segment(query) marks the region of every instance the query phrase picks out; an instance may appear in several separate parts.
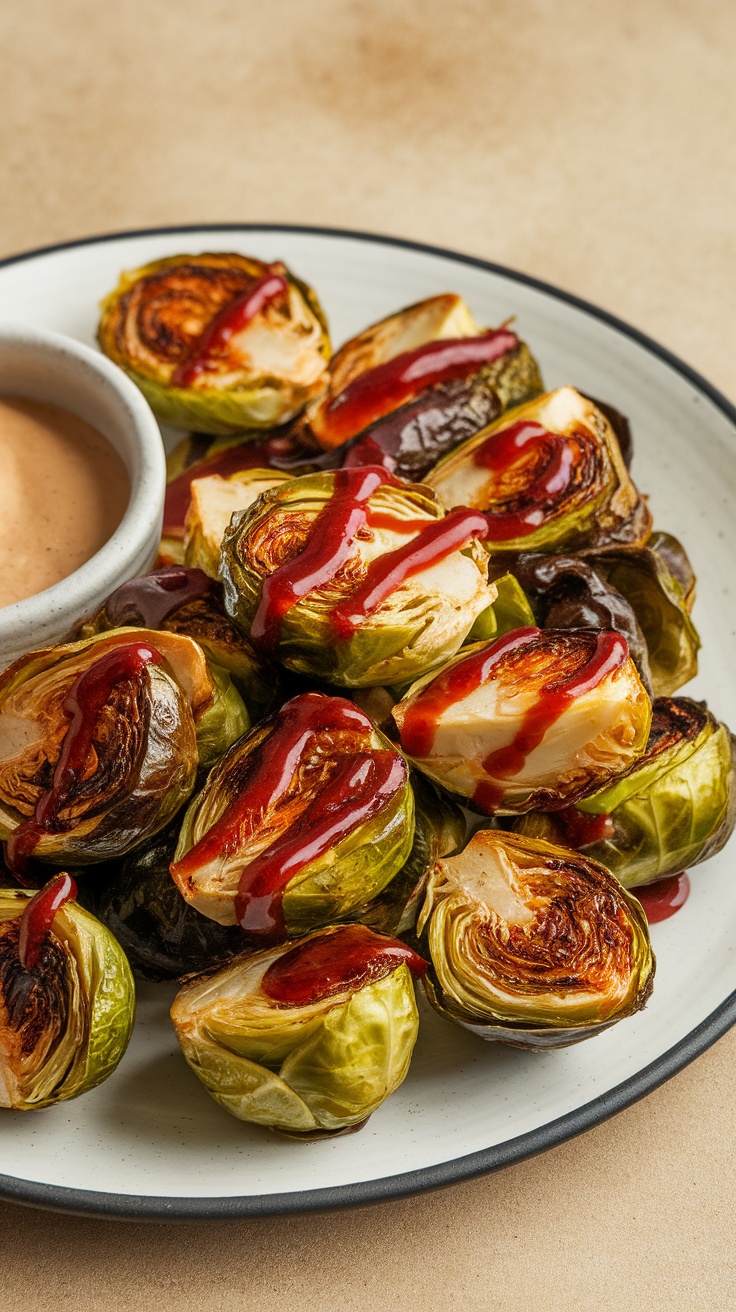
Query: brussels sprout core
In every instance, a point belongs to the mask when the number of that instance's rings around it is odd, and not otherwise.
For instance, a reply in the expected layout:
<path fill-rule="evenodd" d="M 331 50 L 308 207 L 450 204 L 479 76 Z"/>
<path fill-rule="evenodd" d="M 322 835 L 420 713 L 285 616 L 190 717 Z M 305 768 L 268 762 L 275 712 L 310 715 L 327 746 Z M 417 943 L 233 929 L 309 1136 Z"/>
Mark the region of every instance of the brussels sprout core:
<path fill-rule="evenodd" d="M 488 813 L 511 814 L 531 809 L 536 804 L 552 810 L 592 790 L 632 763 L 644 751 L 652 710 L 622 636 L 612 631 L 546 630 L 526 626 L 451 662 L 443 671 L 420 680 L 393 709 L 404 749 L 429 776 L 467 797 Z"/>

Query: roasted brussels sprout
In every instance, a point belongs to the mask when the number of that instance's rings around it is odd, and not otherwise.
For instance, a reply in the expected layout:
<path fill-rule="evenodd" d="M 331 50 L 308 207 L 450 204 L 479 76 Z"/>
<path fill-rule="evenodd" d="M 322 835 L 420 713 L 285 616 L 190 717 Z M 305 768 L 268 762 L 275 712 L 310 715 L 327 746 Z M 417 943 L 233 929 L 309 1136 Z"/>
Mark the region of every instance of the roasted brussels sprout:
<path fill-rule="evenodd" d="M 185 901 L 168 872 L 176 848 L 181 820 L 180 816 L 147 844 L 103 870 L 96 868 L 85 881 L 80 880 L 79 898 L 111 931 L 124 949 L 135 973 L 145 979 L 158 981 L 177 978 L 223 964 L 243 949 L 243 934 L 237 927 L 226 928 L 202 915 Z"/>
<path fill-rule="evenodd" d="M 497 595 L 492 604 L 477 617 L 468 636 L 468 642 L 484 640 L 502 636 L 510 631 L 535 624 L 535 617 L 528 599 L 518 580 L 511 573 L 504 573 L 494 580 Z"/>
<path fill-rule="evenodd" d="M 194 798 L 185 815 L 171 873 L 184 897 L 199 911 L 225 925 L 239 923 L 252 939 L 268 941 L 343 918 L 378 894 L 407 860 L 414 836 L 414 804 L 405 761 L 357 706 L 347 700 L 312 692 L 296 696 L 234 746 L 210 774 L 203 790 Z"/>
<path fill-rule="evenodd" d="M 488 522 L 486 540 L 494 552 L 527 550 L 552 552 L 613 543 L 645 543 L 652 526 L 645 500 L 640 497 L 626 470 L 616 438 L 605 416 L 572 387 L 564 387 L 510 411 L 443 458 L 425 479 L 447 506 L 467 506 L 484 512 Z"/>
<path fill-rule="evenodd" d="M 542 384 L 536 364 L 527 347 L 510 329 L 479 330 L 467 306 L 458 295 L 441 295 L 412 306 L 367 329 L 344 345 L 330 363 L 330 386 L 324 396 L 310 405 L 295 427 L 304 448 L 312 441 L 327 449 L 344 448 L 342 463 L 346 466 L 379 464 L 411 481 L 420 481 L 441 455 L 492 422 L 508 407 L 518 405 L 541 392 Z"/>
<path fill-rule="evenodd" d="M 391 712 L 399 728 L 402 747 L 424 773 L 491 814 L 514 814 L 538 808 L 553 810 L 590 793 L 631 765 L 645 751 L 652 709 L 622 636 L 609 630 L 541 630 L 528 626 L 462 653 L 440 671 L 418 681 Z"/>
<path fill-rule="evenodd" d="M 302 476 L 264 493 L 248 511 L 234 517 L 223 541 L 221 569 L 227 609 L 259 648 L 295 671 L 348 687 L 396 683 L 414 677 L 453 654 L 465 639 L 477 615 L 493 601 L 497 591 L 487 582 L 488 554 L 475 539 L 484 532 L 484 518 L 462 510 L 448 516 L 426 488 L 398 483 L 386 470 L 369 467 Z"/>
<path fill-rule="evenodd" d="M 208 253 L 198 256 L 182 255 L 159 260 L 122 276 L 117 288 L 104 300 L 97 338 L 103 351 L 128 374 L 141 389 L 158 418 L 177 427 L 194 428 L 207 433 L 225 434 L 246 428 L 269 429 L 288 420 L 326 386 L 330 347 L 325 318 L 313 291 L 278 262 L 270 264 L 234 253 Z"/>
<path fill-rule="evenodd" d="M 297 945 L 256 952 L 237 959 L 221 971 L 184 985 L 170 1012 L 184 1056 L 216 1101 L 234 1116 L 298 1138 L 318 1138 L 360 1127 L 405 1078 L 418 1031 L 418 1018 L 411 972 L 421 973 L 426 966 L 408 946 L 358 925 L 327 928 L 300 941 Z"/>
<path fill-rule="evenodd" d="M 0 678 L 0 837 L 6 840 L 6 860 L 15 873 L 22 873 L 31 856 L 56 865 L 96 863 L 127 853 L 164 827 L 194 788 L 198 759 L 198 724 L 206 750 L 210 750 L 218 733 L 228 742 L 223 723 L 227 710 L 200 649 L 190 638 L 144 629 L 122 628 L 81 641 L 32 652 L 16 661 Z"/>
<path fill-rule="evenodd" d="M 605 865 L 626 888 L 639 887 L 703 861 L 723 848 L 736 823 L 734 740 L 726 726 L 717 722 L 704 705 L 685 698 L 661 698 L 654 701 L 651 731 L 646 753 L 625 773 L 600 792 L 553 816 L 529 815 L 517 821 L 517 831 L 566 843 Z"/>
<path fill-rule="evenodd" d="M 539 1048 L 564 1046 L 582 1040 L 643 1008 L 652 989 L 654 966 L 646 918 L 639 903 L 598 863 L 552 844 L 498 831 L 479 830 L 461 853 L 438 861 L 431 870 L 418 923 L 420 950 L 432 960 L 425 979 L 427 997 L 440 1014 L 486 1039 Z"/>
<path fill-rule="evenodd" d="M 413 845 L 406 863 L 377 897 L 354 913 L 354 918 L 373 929 L 384 933 L 405 936 L 413 930 L 422 900 L 428 871 L 438 858 L 449 854 L 464 845 L 467 827 L 465 817 L 459 806 L 434 786 L 418 772 L 413 772 L 411 782 L 415 803 L 415 824 Z"/>
<path fill-rule="evenodd" d="M 86 637 L 127 626 L 152 630 L 162 630 L 194 639 L 204 652 L 211 672 L 213 665 L 227 672 L 255 718 L 266 712 L 274 699 L 278 683 L 278 672 L 256 652 L 251 643 L 227 615 L 224 609 L 221 585 L 210 578 L 200 569 L 183 566 L 166 566 L 125 582 L 112 593 L 96 616 L 81 626 L 79 637 Z M 229 705 L 232 723 L 228 741 L 217 745 L 219 756 L 248 726 L 241 711 L 225 684 L 225 698 Z"/>
<path fill-rule="evenodd" d="M 697 675 L 697 656 L 700 640 L 688 613 L 694 591 L 694 575 L 687 594 L 667 567 L 666 555 L 675 563 L 675 549 L 679 548 L 675 564 L 683 577 L 689 565 L 686 555 L 675 539 L 670 538 L 665 554 L 651 548 L 622 547 L 584 553 L 595 571 L 631 605 L 645 638 L 654 696 L 669 696 Z"/>
<path fill-rule="evenodd" d="M 22 889 L 0 889 L 0 1106 L 20 1110 L 39 1108 L 83 1094 L 110 1076 L 125 1052 L 133 1026 L 135 1006 L 134 984 L 125 955 L 109 930 L 74 901 L 75 881 L 63 873 L 34 895 Z"/>
<path fill-rule="evenodd" d="M 213 475 L 192 481 L 190 505 L 186 515 L 184 536 L 185 558 L 188 565 L 199 568 L 215 580 L 219 578 L 220 555 L 223 537 L 233 514 L 246 509 L 256 501 L 261 493 L 290 480 L 289 474 L 267 469 L 251 469 L 227 476 Z"/>

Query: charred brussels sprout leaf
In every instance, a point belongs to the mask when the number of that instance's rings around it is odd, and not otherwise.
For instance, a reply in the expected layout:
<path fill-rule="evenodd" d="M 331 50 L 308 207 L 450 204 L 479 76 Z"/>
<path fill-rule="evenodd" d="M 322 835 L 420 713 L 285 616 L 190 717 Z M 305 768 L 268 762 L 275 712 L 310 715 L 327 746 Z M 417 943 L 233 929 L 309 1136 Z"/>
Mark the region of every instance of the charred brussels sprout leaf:
<path fill-rule="evenodd" d="M 326 929 L 300 941 L 296 948 L 283 947 L 243 956 L 219 972 L 185 985 L 172 1006 L 172 1021 L 185 1058 L 217 1102 L 234 1116 L 298 1138 L 318 1138 L 360 1126 L 405 1078 L 418 1030 L 418 1017 L 410 970 L 424 967 L 406 946 L 357 925 Z"/>
<path fill-rule="evenodd" d="M 383 471 L 372 468 L 306 475 L 263 494 L 249 510 L 234 517 L 224 537 L 221 568 L 227 610 L 261 649 L 294 671 L 347 687 L 389 684 L 412 678 L 453 654 L 465 639 L 477 615 L 493 601 L 497 592 L 487 581 L 488 555 L 475 538 L 484 528 L 481 518 L 468 511 L 446 516 L 432 493 L 418 486 L 400 485 Z"/>
<path fill-rule="evenodd" d="M 697 632 L 689 616 L 685 593 L 681 585 L 670 572 L 663 555 L 649 548 L 621 547 L 585 554 L 597 573 L 631 605 L 646 642 L 654 696 L 669 696 L 697 674 L 697 654 L 700 644 Z M 682 549 L 675 555 L 675 548 L 670 548 L 669 555 L 684 579 L 688 562 Z"/>
<path fill-rule="evenodd" d="M 142 629 L 119 629 L 77 642 L 32 652 L 18 660 L 0 678 L 0 835 L 6 839 L 6 858 L 14 871 L 22 871 L 29 857 L 57 864 L 91 864 L 121 855 L 147 840 L 167 824 L 193 790 L 198 762 L 197 727 L 210 731 L 212 715 L 217 714 L 217 695 L 201 649 L 188 638 Z"/>
<path fill-rule="evenodd" d="M 647 751 L 632 768 L 605 789 L 554 817 L 528 816 L 518 823 L 521 830 L 565 842 L 605 865 L 627 888 L 642 886 L 709 858 L 724 847 L 736 824 L 736 789 L 734 785 L 734 739 L 725 725 L 718 722 L 703 705 L 682 697 L 656 699 Z"/>
<path fill-rule="evenodd" d="M 211 772 L 205 785 L 186 811 L 171 872 L 184 897 L 200 912 L 226 925 L 239 923 L 254 940 L 270 940 L 344 918 L 378 894 L 404 864 L 411 848 L 414 826 L 414 804 L 405 761 L 362 711 L 346 700 L 309 692 L 296 697 L 238 742 Z"/>
<path fill-rule="evenodd" d="M 447 506 L 467 506 L 484 512 L 488 520 L 487 543 L 493 552 L 541 551 L 552 552 L 617 543 L 645 543 L 651 529 L 651 517 L 628 474 L 615 436 L 603 413 L 572 388 L 566 386 L 510 411 L 442 459 L 426 479 Z"/>
<path fill-rule="evenodd" d="M 621 635 L 605 630 L 540 630 L 529 626 L 512 632 L 499 639 L 470 648 L 439 671 L 419 680 L 393 709 L 402 747 L 425 774 L 490 814 L 515 814 L 541 807 L 552 810 L 588 794 L 631 765 L 645 751 L 651 716 L 650 702 Z"/>
<path fill-rule="evenodd" d="M 642 1009 L 652 989 L 654 966 L 646 919 L 639 903 L 598 863 L 552 844 L 497 831 L 479 830 L 461 854 L 438 861 L 430 873 L 425 900 L 418 923 L 420 950 L 432 960 L 425 984 L 430 1003 L 444 1016 L 486 1039 L 533 1047 L 558 1047 L 579 1041 Z"/>
<path fill-rule="evenodd" d="M 25 890 L 1 889 L 0 894 L 0 1106 L 23 1110 L 43 1107 L 84 1093 L 110 1076 L 124 1054 L 133 1026 L 135 1007 L 134 983 L 124 952 L 105 926 L 72 900 L 55 912 L 51 926 L 40 942 L 36 962 L 23 964 L 21 953 L 22 917 L 35 897 Z"/>
<path fill-rule="evenodd" d="M 123 584 L 113 592 L 96 616 L 81 627 L 80 636 L 87 637 L 124 626 L 140 627 L 183 635 L 194 640 L 203 650 L 211 669 L 213 665 L 226 672 L 245 701 L 247 709 L 257 718 L 268 710 L 275 697 L 278 685 L 278 672 L 257 653 L 247 638 L 226 613 L 223 606 L 221 586 L 199 569 L 179 565 L 159 568 Z M 218 756 L 248 727 L 226 686 L 223 692 L 230 705 L 233 722 L 228 741 L 219 745 Z"/>
<path fill-rule="evenodd" d="M 271 264 L 237 254 L 214 254 L 170 256 L 123 275 L 117 288 L 103 302 L 98 337 L 101 349 L 138 384 L 158 418 L 177 427 L 194 428 L 210 434 L 226 434 L 246 428 L 271 428 L 291 418 L 326 385 L 330 346 L 324 316 L 313 292 L 279 263 Z"/>

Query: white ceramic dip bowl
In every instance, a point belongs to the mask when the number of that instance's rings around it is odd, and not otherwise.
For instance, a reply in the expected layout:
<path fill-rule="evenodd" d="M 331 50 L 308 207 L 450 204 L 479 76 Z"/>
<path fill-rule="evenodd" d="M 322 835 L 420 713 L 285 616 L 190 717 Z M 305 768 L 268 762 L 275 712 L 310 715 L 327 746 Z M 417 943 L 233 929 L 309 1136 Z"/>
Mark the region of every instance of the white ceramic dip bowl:
<path fill-rule="evenodd" d="M 120 524 L 104 545 L 85 563 L 56 584 L 18 602 L 0 608 L 0 671 L 26 651 L 63 641 L 78 622 L 95 611 L 120 583 L 147 570 L 155 560 L 161 532 L 166 475 L 165 455 L 158 425 L 143 395 L 118 367 L 94 350 L 60 334 L 0 322 L 0 394 L 53 404 L 74 414 L 96 428 L 118 453 L 127 471 L 131 489 L 128 504 Z M 28 533 L 34 533 L 35 525 L 28 524 Z"/>

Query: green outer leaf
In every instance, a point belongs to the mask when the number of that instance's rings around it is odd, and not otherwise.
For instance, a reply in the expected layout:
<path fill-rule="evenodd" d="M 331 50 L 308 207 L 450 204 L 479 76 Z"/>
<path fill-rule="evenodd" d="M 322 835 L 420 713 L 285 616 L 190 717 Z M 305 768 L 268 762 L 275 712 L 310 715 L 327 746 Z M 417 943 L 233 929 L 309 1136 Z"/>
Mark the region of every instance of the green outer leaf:
<path fill-rule="evenodd" d="M 218 1104 L 236 1118 L 282 1131 L 311 1131 L 319 1128 L 316 1120 L 305 1103 L 277 1074 L 266 1067 L 218 1046 L 210 1039 L 200 1034 L 194 1040 L 176 1032 L 187 1062 Z"/>
<path fill-rule="evenodd" d="M 604 792 L 577 805 L 579 810 L 594 814 L 613 814 L 614 836 L 586 846 L 585 853 L 603 864 L 629 889 L 641 886 L 700 862 L 719 851 L 728 840 L 736 822 L 736 802 L 734 741 L 725 725 L 716 723 L 709 715 L 710 722 L 693 742 L 685 742 L 666 752 Z"/>
<path fill-rule="evenodd" d="M 470 642 L 493 639 L 523 626 L 534 626 L 536 622 L 531 606 L 520 584 L 513 574 L 507 573 L 495 580 L 498 597 L 489 607 L 478 615 L 466 640 Z"/>
<path fill-rule="evenodd" d="M 672 575 L 661 557 L 647 548 L 626 547 L 585 554 L 598 573 L 628 601 L 634 611 L 647 645 L 654 696 L 670 696 L 697 674 L 700 639 L 688 612 L 682 589 Z"/>
<path fill-rule="evenodd" d="M 196 723 L 196 732 L 200 763 L 205 768 L 212 766 L 231 746 L 250 729 L 250 719 L 247 708 L 232 681 L 229 672 L 208 660 L 208 667 L 215 686 L 215 694 L 210 705 L 200 716 Z"/>

